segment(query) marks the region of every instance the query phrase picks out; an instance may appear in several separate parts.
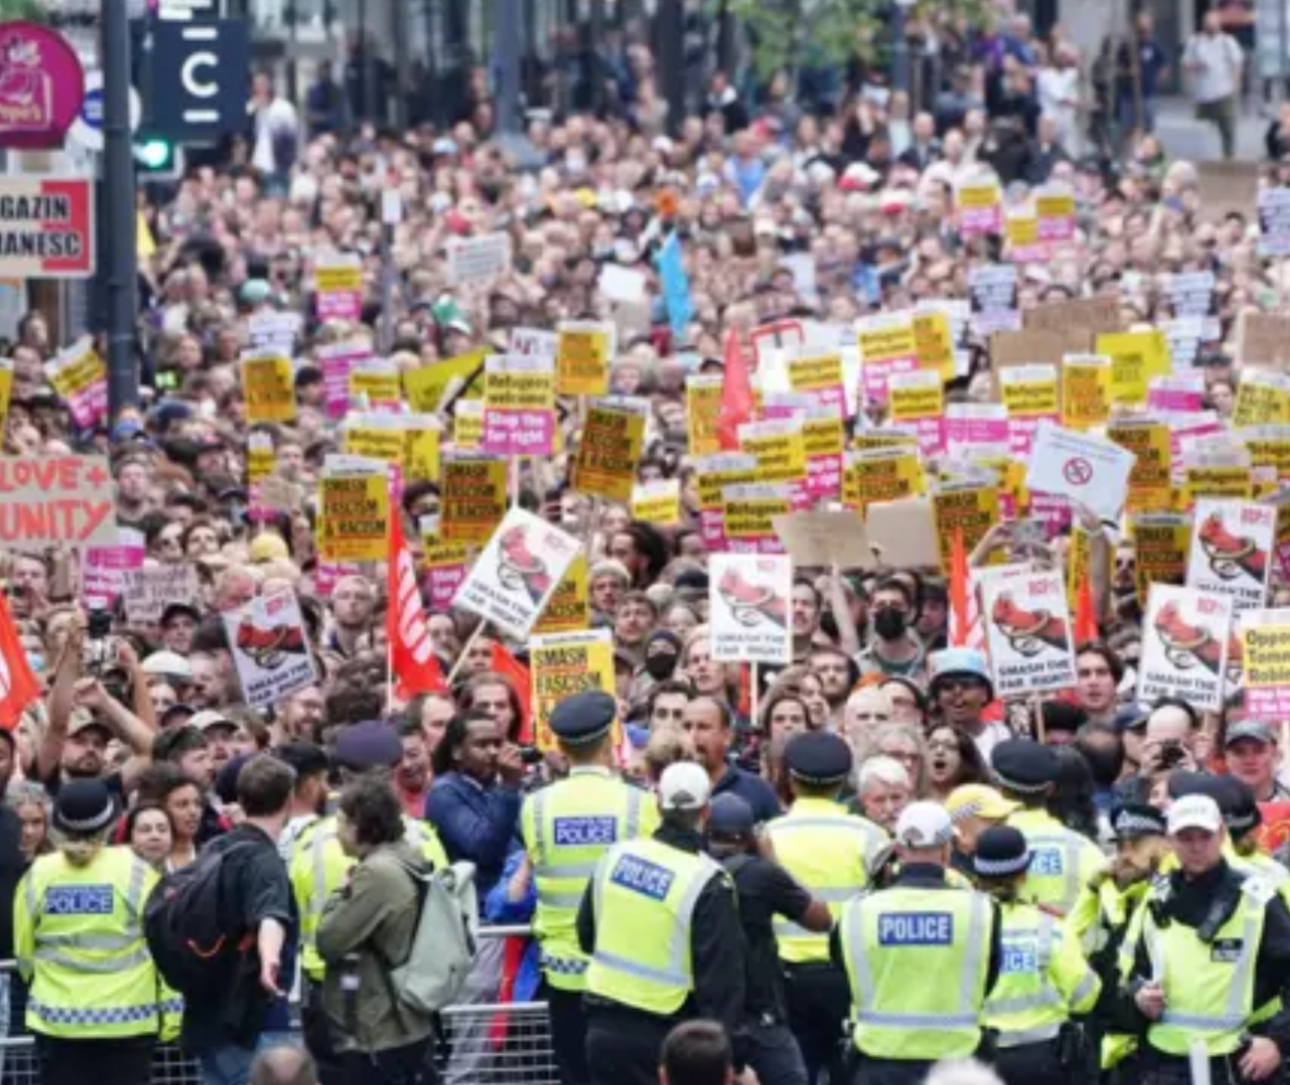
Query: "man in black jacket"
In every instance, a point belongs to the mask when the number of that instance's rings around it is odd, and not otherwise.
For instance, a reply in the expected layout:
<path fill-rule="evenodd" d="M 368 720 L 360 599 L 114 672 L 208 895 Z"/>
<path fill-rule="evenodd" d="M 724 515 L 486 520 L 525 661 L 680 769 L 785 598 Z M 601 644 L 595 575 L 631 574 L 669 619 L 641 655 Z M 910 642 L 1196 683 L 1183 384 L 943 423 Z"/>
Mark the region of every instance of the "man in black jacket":
<path fill-rule="evenodd" d="M 745 946 L 731 877 L 704 854 L 702 830 L 708 814 L 711 785 L 706 770 L 692 762 L 680 762 L 667 768 L 658 784 L 662 824 L 650 841 L 628 841 L 613 848 L 602 858 L 582 900 L 576 927 L 581 948 L 591 957 L 584 1000 L 587 1017 L 587 1059 L 592 1085 L 656 1085 L 661 1045 L 675 1024 L 701 1016 L 718 1021 L 736 1042 L 736 1066 L 744 1066 L 738 1036 L 745 1005 Z M 688 975 L 677 976 L 663 962 L 672 961 L 683 970 L 688 956 Z M 660 1005 L 675 1001 L 676 1008 L 659 1012 Z M 677 953 L 688 938 L 689 953 Z"/>

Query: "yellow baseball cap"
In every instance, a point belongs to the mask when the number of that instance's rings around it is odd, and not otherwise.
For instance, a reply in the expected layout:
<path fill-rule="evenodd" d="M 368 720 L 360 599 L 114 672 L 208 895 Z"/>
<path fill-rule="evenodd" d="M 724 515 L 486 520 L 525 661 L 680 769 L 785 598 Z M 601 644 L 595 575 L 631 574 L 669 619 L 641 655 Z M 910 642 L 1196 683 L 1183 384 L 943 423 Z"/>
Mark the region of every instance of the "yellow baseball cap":
<path fill-rule="evenodd" d="M 1006 799 L 994 788 L 981 784 L 967 784 L 956 788 L 944 802 L 952 822 L 956 823 L 968 817 L 974 816 L 990 820 L 1003 820 L 1019 808 L 1019 804 Z"/>

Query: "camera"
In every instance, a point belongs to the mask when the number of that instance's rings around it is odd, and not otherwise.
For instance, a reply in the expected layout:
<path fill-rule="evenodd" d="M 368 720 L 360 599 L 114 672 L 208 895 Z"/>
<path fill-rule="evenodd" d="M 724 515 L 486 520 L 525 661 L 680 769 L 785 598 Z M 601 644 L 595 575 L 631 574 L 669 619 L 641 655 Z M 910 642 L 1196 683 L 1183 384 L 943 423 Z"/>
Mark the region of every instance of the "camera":
<path fill-rule="evenodd" d="M 1162 742 L 1160 747 L 1159 762 L 1162 768 L 1175 768 L 1185 760 L 1185 750 L 1180 740 L 1170 739 Z"/>
<path fill-rule="evenodd" d="M 523 745 L 519 747 L 521 762 L 527 766 L 535 766 L 541 764 L 544 758 L 543 751 L 532 745 Z"/>

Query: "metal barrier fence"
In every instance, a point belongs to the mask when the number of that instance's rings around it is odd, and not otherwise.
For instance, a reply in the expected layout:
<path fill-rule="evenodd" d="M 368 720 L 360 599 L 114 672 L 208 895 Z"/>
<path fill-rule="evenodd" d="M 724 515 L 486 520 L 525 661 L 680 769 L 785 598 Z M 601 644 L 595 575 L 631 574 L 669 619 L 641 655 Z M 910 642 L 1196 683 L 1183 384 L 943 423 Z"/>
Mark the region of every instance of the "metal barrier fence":
<path fill-rule="evenodd" d="M 554 1059 L 547 1002 L 478 1004 L 450 1007 L 442 1014 L 443 1036 L 435 1054 L 440 1076 L 447 1075 L 454 1055 L 470 1066 L 469 1076 L 461 1085 L 558 1085 L 559 1078 Z M 39 1074 L 32 1036 L 15 1035 L 0 1041 L 3 1069 L 0 1085 L 39 1085 Z M 152 1085 L 202 1085 L 199 1064 L 184 1055 L 174 1044 L 159 1045 L 153 1060 Z M 484 928 L 480 933 L 487 938 L 530 934 L 528 926 Z M 14 971 L 14 961 L 0 961 L 0 973 Z"/>

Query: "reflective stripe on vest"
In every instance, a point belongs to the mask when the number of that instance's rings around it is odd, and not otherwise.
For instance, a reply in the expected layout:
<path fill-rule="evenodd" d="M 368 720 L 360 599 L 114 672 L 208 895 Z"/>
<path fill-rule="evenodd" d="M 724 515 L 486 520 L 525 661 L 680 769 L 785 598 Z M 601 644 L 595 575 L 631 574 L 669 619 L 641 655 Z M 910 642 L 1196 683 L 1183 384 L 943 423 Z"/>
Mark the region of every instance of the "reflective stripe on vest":
<path fill-rule="evenodd" d="M 1155 1047 L 1170 1054 L 1186 1055 L 1196 1038 L 1205 1042 L 1211 1056 L 1230 1054 L 1238 1048 L 1244 1030 L 1253 1012 L 1253 987 L 1258 948 L 1261 937 L 1267 897 L 1256 898 L 1250 886 L 1242 887 L 1241 905 L 1209 944 L 1199 943 L 1194 930 L 1173 923 L 1166 931 L 1158 928 L 1149 909 L 1144 911 L 1143 934 L 1155 979 L 1166 991 L 1166 1007 L 1159 1021 L 1149 1027 L 1148 1040 Z M 1232 968 L 1220 979 L 1200 963 L 1215 964 L 1213 954 L 1217 945 L 1230 941 L 1239 928 L 1241 946 Z M 1226 991 L 1221 1013 L 1196 1012 L 1190 1008 L 1192 991 L 1213 992 Z M 1178 939 L 1173 946 L 1180 954 L 1199 947 L 1192 960 L 1171 959 L 1165 945 L 1172 939 Z M 1270 895 L 1276 891 L 1260 879 L 1252 879 Z M 1181 939 L 1192 939 L 1195 948 Z"/>
<path fill-rule="evenodd" d="M 1022 830 L 1032 852 L 1047 848 L 1058 848 L 1063 854 L 1062 897 L 1059 901 L 1042 901 L 1046 904 L 1058 909 L 1063 915 L 1072 908 L 1080 889 L 1080 863 L 1081 839 L 1072 834 L 1030 833 Z"/>
<path fill-rule="evenodd" d="M 859 1004 L 855 1008 L 855 1019 L 858 1024 L 894 1028 L 932 1029 L 939 1028 L 977 1028 L 980 1022 L 979 989 L 981 984 L 983 954 L 988 948 L 988 918 L 991 904 L 984 896 L 972 892 L 969 904 L 968 929 L 963 942 L 962 967 L 958 978 L 956 1011 L 949 1013 L 908 1013 L 884 1011 L 876 1008 L 879 993 L 874 983 L 864 930 L 864 918 L 868 909 L 881 909 L 883 893 L 877 893 L 852 905 L 845 914 L 845 942 L 848 965 L 853 971 L 855 988 Z M 938 895 L 927 894 L 932 903 Z M 945 895 L 962 892 L 946 890 Z"/>
<path fill-rule="evenodd" d="M 1060 937 L 1056 930 L 1056 924 L 1053 916 L 1041 911 L 1034 932 L 1036 943 L 1036 973 L 1041 985 L 1040 990 L 1027 995 L 1008 998 L 988 998 L 986 1005 L 986 1017 L 1021 1014 L 1036 1009 L 1043 1009 L 1064 1005 L 1061 996 L 1052 986 L 1047 975 L 1052 956 L 1054 936 Z M 1005 909 L 1004 916 L 1004 954 L 1008 951 L 1008 934 L 1030 934 L 1029 930 L 1009 932 L 1007 928 L 1007 913 Z"/>
<path fill-rule="evenodd" d="M 691 949 L 693 913 L 699 898 L 713 879 L 728 879 L 724 871 L 706 855 L 688 853 L 653 840 L 643 839 L 615 846 L 602 858 L 592 882 L 592 897 L 596 926 L 595 950 L 585 977 L 587 993 L 659 1016 L 670 1016 L 680 1009 L 693 990 Z"/>
<path fill-rule="evenodd" d="M 862 890 L 849 887 L 836 889 L 824 888 L 812 890 L 812 895 L 828 904 L 836 906 L 830 910 L 836 912 L 838 908 L 858 896 Z M 777 918 L 771 923 L 776 937 L 814 936 L 817 932 L 811 932 L 790 920 Z"/>
<path fill-rule="evenodd" d="M 1013 1031 L 1002 1030 L 998 1033 L 996 1042 L 999 1048 L 1013 1048 L 1031 1044 L 1051 1041 L 1057 1038 L 1063 1025 L 1059 1022 L 1051 1022 L 1031 1028 Z"/>

